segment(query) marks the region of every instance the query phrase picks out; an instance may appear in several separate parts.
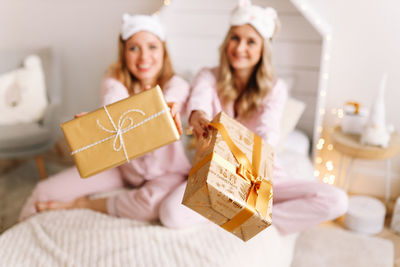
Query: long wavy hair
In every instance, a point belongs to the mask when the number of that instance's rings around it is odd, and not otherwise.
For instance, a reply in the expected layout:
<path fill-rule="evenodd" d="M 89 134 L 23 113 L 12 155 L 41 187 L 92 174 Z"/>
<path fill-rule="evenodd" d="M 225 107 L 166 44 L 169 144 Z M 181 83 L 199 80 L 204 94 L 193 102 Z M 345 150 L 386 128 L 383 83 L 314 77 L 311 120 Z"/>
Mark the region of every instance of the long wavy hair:
<path fill-rule="evenodd" d="M 130 95 L 134 94 L 134 89 L 140 86 L 139 80 L 129 72 L 126 62 L 125 57 L 125 51 L 126 41 L 123 41 L 122 37 L 119 35 L 118 54 L 118 60 L 109 67 L 106 73 L 106 76 L 114 78 L 119 81 L 127 88 Z M 161 88 L 173 77 L 174 73 L 171 60 L 165 42 L 162 42 L 164 50 L 163 62 L 161 70 L 157 78 L 157 83 Z"/>
<path fill-rule="evenodd" d="M 253 72 L 245 88 L 241 93 L 234 83 L 234 71 L 229 62 L 227 54 L 227 46 L 232 34 L 232 27 L 228 32 L 220 48 L 220 70 L 217 82 L 218 94 L 222 101 L 223 105 L 233 102 L 235 114 L 237 117 L 245 119 L 250 117 L 253 113 L 259 109 L 263 100 L 272 89 L 276 81 L 275 71 L 272 64 L 271 41 L 263 38 L 263 46 L 261 58 L 254 68 Z M 278 30 L 277 26 L 274 36 Z"/>

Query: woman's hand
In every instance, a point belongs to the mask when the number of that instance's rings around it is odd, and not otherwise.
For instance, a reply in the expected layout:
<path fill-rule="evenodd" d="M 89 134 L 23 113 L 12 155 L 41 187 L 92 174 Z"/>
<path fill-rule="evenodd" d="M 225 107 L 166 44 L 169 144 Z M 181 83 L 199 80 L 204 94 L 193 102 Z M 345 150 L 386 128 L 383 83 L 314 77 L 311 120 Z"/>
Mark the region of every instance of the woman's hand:
<path fill-rule="evenodd" d="M 201 137 L 207 138 L 208 136 L 209 130 L 213 127 L 209 126 L 210 120 L 209 120 L 207 115 L 204 111 L 198 110 L 193 110 L 189 118 L 189 123 L 193 128 L 193 132 L 195 136 L 197 139 Z"/>
<path fill-rule="evenodd" d="M 76 209 L 90 209 L 95 211 L 99 211 L 107 214 L 107 210 L 106 205 L 107 199 L 105 198 L 94 199 L 92 200 L 88 198 L 90 197 L 85 196 L 76 199 L 70 202 L 55 201 L 41 202 L 36 203 L 36 208 L 38 212 L 48 211 L 53 210 Z"/>
<path fill-rule="evenodd" d="M 170 112 L 173 118 L 177 128 L 180 135 L 182 135 L 183 131 L 182 125 L 181 122 L 180 114 L 179 113 L 177 104 L 173 102 L 169 102 L 168 105 L 170 109 Z"/>

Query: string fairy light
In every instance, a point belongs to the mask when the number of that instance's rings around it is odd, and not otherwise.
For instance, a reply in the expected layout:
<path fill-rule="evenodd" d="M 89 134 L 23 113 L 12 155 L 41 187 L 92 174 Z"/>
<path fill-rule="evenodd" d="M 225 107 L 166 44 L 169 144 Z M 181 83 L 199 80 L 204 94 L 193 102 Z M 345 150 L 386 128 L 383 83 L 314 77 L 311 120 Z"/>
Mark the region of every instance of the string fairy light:
<path fill-rule="evenodd" d="M 333 169 L 333 162 L 331 161 L 327 161 L 325 164 L 326 167 L 328 171 L 332 171 Z"/>
<path fill-rule="evenodd" d="M 324 146 L 325 140 L 322 138 L 320 138 L 317 145 L 317 150 L 322 150 L 323 146 Z"/>
<path fill-rule="evenodd" d="M 322 165 L 323 161 L 324 144 L 326 146 L 327 142 L 325 138 L 319 138 L 330 131 L 324 131 L 323 120 L 326 113 L 325 106 L 325 102 L 327 94 L 327 82 L 329 78 L 329 74 L 328 69 L 331 57 L 331 53 L 330 48 L 331 48 L 332 32 L 330 25 L 320 15 L 307 0 L 289 0 L 299 11 L 314 27 L 322 36 L 322 45 L 320 67 L 320 73 L 318 87 L 318 96 L 316 106 L 316 111 L 315 124 L 313 136 L 314 137 L 312 147 L 312 156 L 314 160 L 315 167 L 314 176 L 320 177 L 323 182 L 332 184 L 334 181 L 334 177 L 331 173 L 326 174 L 326 167 Z M 332 163 L 328 163 L 329 168 L 332 172 L 334 169 Z M 328 143 L 328 148 L 334 149 L 332 145 Z M 326 162 L 333 162 L 329 160 Z"/>
<path fill-rule="evenodd" d="M 159 10 L 156 11 L 152 14 L 159 15 L 160 15 L 161 11 L 162 8 L 170 5 L 172 1 L 173 0 L 163 0 L 162 3 L 162 5 Z"/>
<path fill-rule="evenodd" d="M 337 111 L 338 115 L 338 118 L 341 118 L 339 119 L 343 118 L 344 113 L 343 109 L 338 109 L 338 113 Z"/>
<path fill-rule="evenodd" d="M 329 179 L 328 183 L 332 185 L 334 184 L 335 180 L 335 175 L 331 174 L 329 177 Z"/>

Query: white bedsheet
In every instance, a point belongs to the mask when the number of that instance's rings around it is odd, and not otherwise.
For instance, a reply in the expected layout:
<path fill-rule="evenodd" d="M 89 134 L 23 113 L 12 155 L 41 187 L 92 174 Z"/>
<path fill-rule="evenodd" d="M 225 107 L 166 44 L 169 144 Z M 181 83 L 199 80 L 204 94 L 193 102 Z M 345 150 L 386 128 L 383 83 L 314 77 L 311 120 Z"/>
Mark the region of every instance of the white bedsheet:
<path fill-rule="evenodd" d="M 179 230 L 168 229 L 157 224 L 142 223 L 127 219 L 116 218 L 88 210 L 71 210 L 69 211 L 53 211 L 37 215 L 11 228 L 0 236 L 0 266 L 53 266 L 111 266 L 115 267 L 124 266 L 136 266 L 145 267 L 158 266 L 162 267 L 211 266 L 249 266 L 253 267 L 262 266 L 286 267 L 290 266 L 297 235 L 280 236 L 274 227 L 268 228 L 246 243 L 215 225 L 211 223 L 187 229 Z"/>

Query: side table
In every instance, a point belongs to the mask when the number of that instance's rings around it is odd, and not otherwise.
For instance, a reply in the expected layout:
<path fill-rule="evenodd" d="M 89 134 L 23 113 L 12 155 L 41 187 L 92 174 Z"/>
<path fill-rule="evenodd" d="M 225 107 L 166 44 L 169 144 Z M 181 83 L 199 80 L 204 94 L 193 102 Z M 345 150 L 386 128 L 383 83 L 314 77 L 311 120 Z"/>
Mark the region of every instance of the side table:
<path fill-rule="evenodd" d="M 332 135 L 334 149 L 340 152 L 339 173 L 338 178 L 341 182 L 341 177 L 343 161 L 343 156 L 349 157 L 350 161 L 347 167 L 343 188 L 347 191 L 349 181 L 348 177 L 353 163 L 355 159 L 378 160 L 386 160 L 386 180 L 385 201 L 388 202 L 390 195 L 390 185 L 391 159 L 400 153 L 400 135 L 396 132 L 392 133 L 390 142 L 387 148 L 363 145 L 360 142 L 360 135 L 343 133 L 340 127 L 336 127 Z"/>

